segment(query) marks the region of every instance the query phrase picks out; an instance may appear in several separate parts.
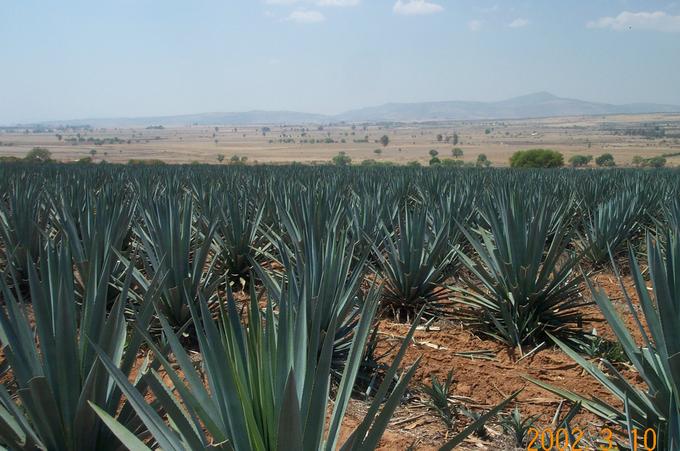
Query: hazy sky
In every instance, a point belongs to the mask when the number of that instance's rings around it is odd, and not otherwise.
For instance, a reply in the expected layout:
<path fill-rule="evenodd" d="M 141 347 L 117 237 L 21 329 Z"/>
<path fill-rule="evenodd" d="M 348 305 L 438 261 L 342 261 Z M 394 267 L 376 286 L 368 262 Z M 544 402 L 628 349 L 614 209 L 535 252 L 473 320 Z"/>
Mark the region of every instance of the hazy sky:
<path fill-rule="evenodd" d="M 157 115 L 257 109 L 282 109 L 326 113 L 389 102 L 436 100 L 498 100 L 537 91 L 549 91 L 560 96 L 615 103 L 643 101 L 680 104 L 680 2 L 645 0 L 253 0 L 59 0 L 0 0 L 0 123 L 96 117 Z"/>

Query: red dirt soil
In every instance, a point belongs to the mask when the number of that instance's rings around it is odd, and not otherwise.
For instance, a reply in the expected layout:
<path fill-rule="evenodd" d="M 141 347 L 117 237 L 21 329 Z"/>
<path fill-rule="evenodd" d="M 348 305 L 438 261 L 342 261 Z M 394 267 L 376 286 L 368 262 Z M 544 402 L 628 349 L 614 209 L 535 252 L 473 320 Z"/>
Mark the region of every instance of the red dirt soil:
<path fill-rule="evenodd" d="M 457 415 L 453 431 L 448 431 L 443 422 L 426 407 L 420 389 L 421 384 L 430 383 L 431 376 L 436 375 L 441 382 L 451 370 L 454 376 L 453 394 L 456 406 L 464 406 L 480 413 L 494 406 L 519 389 L 524 389 L 510 409 L 518 407 L 524 417 L 541 415 L 537 423 L 538 427 L 549 427 L 561 399 L 522 378 L 526 375 L 587 396 L 593 396 L 619 405 L 613 397 L 558 348 L 548 347 L 518 361 L 510 353 L 505 345 L 477 336 L 457 322 L 441 320 L 428 330 L 417 330 L 401 366 L 411 364 L 420 356 L 420 364 L 409 386 L 410 399 L 397 409 L 380 443 L 379 450 L 401 450 L 409 448 L 421 450 L 435 450 L 471 422 L 462 414 Z M 496 450 L 516 450 L 513 441 L 505 435 L 497 422 L 491 422 L 486 426 L 487 436 L 485 440 L 473 435 L 458 449 L 467 450 L 491 449 Z M 376 354 L 388 353 L 384 361 L 389 362 L 409 329 L 409 325 L 382 320 L 379 326 L 381 338 Z M 640 335 L 628 310 L 615 277 L 610 274 L 600 274 L 592 278 L 593 282 L 602 287 L 613 301 L 634 336 L 639 339 Z M 364 417 L 368 404 L 354 398 L 350 403 L 339 443 L 343 442 Z M 596 327 L 599 335 L 610 340 L 615 338 L 596 306 L 584 307 L 584 316 L 591 318 L 584 326 L 584 330 L 589 331 Z M 570 424 L 597 433 L 604 422 L 583 410 Z M 496 356 L 494 360 L 473 359 L 455 354 L 481 350 L 489 351 Z M 622 364 L 620 371 L 636 384 L 642 383 L 636 373 Z M 635 301 L 634 286 L 630 278 L 626 276 L 624 285 Z M 248 298 L 244 293 L 237 293 L 238 301 L 243 302 Z M 590 295 L 584 285 L 583 295 L 589 300 Z M 9 372 L 2 381 L 7 383 L 11 377 Z M 138 360 L 139 365 L 146 354 L 140 353 Z M 5 359 L 0 349 L 0 361 Z M 565 406 L 562 413 L 569 409 Z"/>

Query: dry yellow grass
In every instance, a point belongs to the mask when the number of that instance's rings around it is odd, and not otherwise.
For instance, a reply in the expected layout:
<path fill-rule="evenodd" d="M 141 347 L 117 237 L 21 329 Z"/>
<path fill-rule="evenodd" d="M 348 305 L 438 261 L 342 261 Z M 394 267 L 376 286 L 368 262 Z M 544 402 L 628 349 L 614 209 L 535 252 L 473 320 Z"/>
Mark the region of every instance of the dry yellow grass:
<path fill-rule="evenodd" d="M 97 146 L 89 143 L 73 144 L 66 140 L 75 136 L 74 131 L 60 131 L 64 139 L 58 140 L 55 132 L 28 133 L 0 131 L 0 156 L 23 156 L 34 146 L 47 147 L 57 160 L 68 161 L 89 156 L 91 149 L 96 149 L 95 161 L 126 162 L 130 159 L 160 159 L 170 163 L 217 163 L 218 154 L 225 155 L 225 164 L 233 154 L 247 157 L 249 163 L 326 162 L 340 151 L 344 151 L 357 163 L 366 158 L 401 163 L 415 160 L 426 164 L 430 158 L 429 151 L 436 148 L 441 158 L 451 157 L 452 143 L 437 141 L 437 135 L 450 136 L 456 131 L 460 140 L 458 145 L 464 152 L 463 161 L 473 161 L 483 152 L 495 166 L 506 166 L 511 154 L 517 150 L 541 147 L 561 151 L 567 159 L 574 154 L 597 155 L 608 152 L 613 154 L 618 165 L 630 164 L 633 155 L 647 157 L 680 151 L 680 140 L 676 138 L 654 139 L 614 134 L 609 127 L 638 127 L 642 124 L 661 123 L 680 133 L 680 114 L 657 114 L 584 117 L 576 117 L 499 121 L 465 121 L 431 124 L 404 124 L 396 126 L 356 126 L 342 125 L 326 126 L 321 130 L 314 126 L 269 126 L 272 130 L 264 135 L 260 126 L 234 126 L 219 125 L 217 132 L 213 126 L 172 127 L 161 130 L 137 128 L 99 129 L 81 133 L 84 138 L 120 138 L 124 143 Z M 305 139 L 324 140 L 331 138 L 335 143 L 300 143 Z M 378 141 L 385 133 L 391 140 L 385 148 Z M 668 159 L 669 166 L 680 164 L 680 156 Z M 290 136 L 295 143 L 281 142 Z M 353 142 L 367 137 L 369 142 Z M 383 149 L 380 155 L 373 152 L 378 148 Z"/>

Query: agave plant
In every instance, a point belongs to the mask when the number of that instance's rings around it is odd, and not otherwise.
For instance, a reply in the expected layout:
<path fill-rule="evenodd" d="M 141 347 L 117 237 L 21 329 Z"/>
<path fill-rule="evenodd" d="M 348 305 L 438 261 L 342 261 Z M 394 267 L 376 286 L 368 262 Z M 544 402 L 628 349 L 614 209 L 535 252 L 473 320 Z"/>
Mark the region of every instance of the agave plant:
<path fill-rule="evenodd" d="M 199 291 L 208 296 L 214 293 L 222 279 L 213 269 L 216 259 L 209 260 L 212 238 L 216 228 L 216 223 L 212 223 L 202 228 L 195 217 L 192 197 L 185 193 L 181 195 L 165 194 L 153 200 L 147 200 L 141 210 L 143 222 L 135 227 L 135 232 L 144 249 L 144 273 L 149 275 L 164 274 L 164 284 L 162 292 L 161 310 L 171 324 L 177 329 L 183 327 L 191 318 L 189 304 L 195 301 Z M 185 283 L 189 283 L 189 289 L 185 289 Z"/>
<path fill-rule="evenodd" d="M 312 322 L 311 340 L 307 335 L 306 306 L 296 307 L 295 292 L 284 289 L 276 316 L 269 296 L 264 313 L 258 305 L 258 298 L 252 285 L 247 328 L 242 325 L 231 291 L 227 289 L 227 301 L 220 300 L 220 319 L 216 323 L 203 297 L 197 306 L 190 305 L 202 355 L 202 370 L 206 377 L 207 387 L 165 319 L 161 315 L 161 321 L 173 353 L 185 379 L 179 377 L 163 352 L 151 345 L 172 381 L 173 388 L 179 395 L 181 405 L 174 399 L 157 374 L 153 371 L 144 376 L 172 420 L 169 426 L 165 425 L 155 410 L 146 403 L 103 352 L 102 359 L 136 408 L 138 413 L 163 449 L 206 449 L 210 447 L 241 450 L 264 449 L 335 449 L 340 429 L 377 303 L 378 290 L 370 291 L 365 301 L 329 422 L 325 422 L 330 384 L 330 370 L 334 334 L 323 331 L 317 317 Z M 346 444 L 347 449 L 375 448 L 387 420 L 391 415 L 416 367 L 417 361 L 404 374 L 379 413 L 380 401 L 376 401 L 355 433 Z M 100 415 L 127 446 L 140 448 L 141 442 L 128 436 L 124 427 L 97 408 Z M 395 373 L 406 348 L 404 343 L 390 372 Z M 386 396 L 389 382 L 380 387 L 380 394 Z"/>
<path fill-rule="evenodd" d="M 463 263 L 475 277 L 466 281 L 466 288 L 454 288 L 460 295 L 460 302 L 473 310 L 465 319 L 476 329 L 517 349 L 522 356 L 526 346 L 534 346 L 545 338 L 546 331 L 568 336 L 574 332 L 569 326 L 579 325 L 581 316 L 578 308 L 582 305 L 579 289 L 579 278 L 573 273 L 580 257 L 569 252 L 570 234 L 564 223 L 558 223 L 555 233 L 551 233 L 551 212 L 539 205 L 534 209 L 521 202 L 519 193 L 502 190 L 493 197 L 489 197 L 481 208 L 481 214 L 491 230 L 479 228 L 476 232 L 464 229 L 464 233 L 479 257 L 479 263 L 470 255 L 460 254 Z"/>
<path fill-rule="evenodd" d="M 428 398 L 425 404 L 429 407 L 434 410 L 437 415 L 444 423 L 448 429 L 452 429 L 455 416 L 449 397 L 451 396 L 453 380 L 453 372 L 449 371 L 445 380 L 441 383 L 436 375 L 431 375 L 431 385 L 423 384 L 421 388 Z"/>
<path fill-rule="evenodd" d="M 252 200 L 244 190 L 224 195 L 213 193 L 212 198 L 212 210 L 213 222 L 217 223 L 217 230 L 214 236 L 217 255 L 225 267 L 230 279 L 235 282 L 241 279 L 245 280 L 252 268 L 251 261 L 255 256 L 254 248 L 258 246 L 260 239 L 259 230 L 264 211 L 264 205 L 255 205 Z M 258 252 L 266 252 L 264 244 Z"/>
<path fill-rule="evenodd" d="M 98 290 L 101 284 L 109 285 L 111 276 L 118 279 L 125 270 L 116 253 L 122 250 L 130 233 L 131 222 L 136 206 L 136 202 L 128 198 L 124 191 L 115 191 L 105 187 L 100 193 L 88 189 L 82 197 L 83 204 L 73 213 L 64 198 L 58 206 L 55 202 L 53 208 L 57 213 L 56 227 L 61 233 L 70 247 L 79 275 L 77 280 L 83 289 Z M 108 292 L 114 292 L 111 286 Z"/>
<path fill-rule="evenodd" d="M 190 304 L 202 356 L 202 370 L 207 386 L 166 320 L 160 316 L 171 349 L 184 378 L 180 378 L 164 352 L 148 341 L 172 382 L 172 390 L 165 386 L 159 374 L 152 370 L 144 376 L 171 421 L 168 426 L 103 352 L 100 357 L 130 401 L 160 447 L 167 450 L 233 449 L 237 450 L 334 450 L 338 446 L 339 434 L 379 296 L 379 290 L 371 289 L 363 301 L 360 318 L 328 421 L 333 333 L 321 333 L 319 321 L 313 321 L 312 339 L 307 339 L 306 308 L 295 309 L 294 291 L 285 290 L 276 316 L 269 296 L 263 311 L 258 304 L 258 298 L 251 283 L 251 297 L 247 327 L 242 325 L 231 291 L 227 288 L 227 300 L 220 299 L 220 319 L 215 321 L 203 296 L 197 306 Z M 364 419 L 340 448 L 344 450 L 368 450 L 375 449 L 417 366 L 418 360 L 406 370 L 388 397 L 389 388 L 415 329 L 413 324 Z M 146 444 L 105 411 L 93 405 L 99 415 L 125 445 L 132 449 L 148 449 Z M 451 449 L 473 431 L 467 429 L 441 449 Z M 505 406 L 510 398 L 479 420 L 478 425 Z M 172 397 L 175 391 L 179 399 Z"/>
<path fill-rule="evenodd" d="M 533 426 L 540 416 L 541 415 L 536 415 L 523 418 L 518 406 L 511 413 L 503 416 L 500 423 L 504 432 L 514 438 L 516 446 L 521 447 L 525 446 L 525 442 L 528 436 L 529 429 Z"/>
<path fill-rule="evenodd" d="M 255 266 L 257 273 L 264 284 L 275 305 L 279 305 L 283 300 L 284 289 L 295 294 L 293 298 L 297 304 L 294 309 L 306 308 L 305 317 L 310 324 L 307 332 L 314 333 L 313 321 L 318 321 L 320 329 L 324 334 L 331 331 L 331 324 L 335 324 L 332 367 L 334 371 L 340 371 L 344 365 L 358 321 L 360 309 L 359 291 L 363 280 L 366 256 L 357 256 L 355 261 L 354 247 L 349 236 L 349 229 L 343 230 L 334 230 L 323 237 L 315 237 L 310 228 L 300 230 L 304 235 L 303 240 L 292 240 L 291 247 L 286 245 L 279 239 L 276 246 L 281 259 L 281 264 L 285 271 L 281 276 L 267 271 L 260 265 Z"/>
<path fill-rule="evenodd" d="M 578 245 L 590 262 L 595 265 L 600 265 L 608 261 L 610 248 L 615 253 L 619 250 L 622 243 L 631 237 L 639 226 L 639 221 L 644 211 L 642 200 L 642 196 L 634 191 L 623 191 L 607 201 L 598 205 L 594 212 L 586 217 L 583 222 L 583 230 L 580 234 Z"/>
<path fill-rule="evenodd" d="M 5 257 L 14 267 L 15 271 L 23 278 L 27 277 L 27 271 L 32 262 L 29 256 L 36 258 L 39 254 L 43 238 L 47 233 L 47 224 L 48 216 L 45 206 L 45 195 L 41 185 L 33 178 L 26 177 L 14 180 L 8 194 L 7 205 L 0 201 L 0 239 Z"/>
<path fill-rule="evenodd" d="M 629 259 L 639 304 L 644 316 L 644 324 L 630 296 L 621 283 L 626 303 L 642 338 L 642 343 L 636 342 L 605 292 L 587 282 L 593 297 L 622 346 L 625 353 L 646 386 L 644 390 L 625 378 L 612 363 L 604 359 L 600 361 L 604 367 L 604 371 L 595 363 L 587 360 L 555 337 L 555 342 L 576 362 L 620 400 L 623 409 L 596 398 L 589 398 L 528 377 L 534 383 L 569 400 L 580 402 L 585 408 L 606 420 L 617 424 L 623 433 L 628 435 L 630 445 L 634 446 L 633 431 L 637 430 L 642 432 L 649 428 L 655 429 L 658 441 L 657 449 L 680 449 L 680 331 L 677 326 L 680 321 L 680 239 L 677 234 L 668 234 L 664 240 L 669 244 L 664 256 L 658 242 L 647 234 L 647 260 L 652 286 L 652 298 L 632 247 L 629 247 Z M 642 324 L 647 325 L 649 331 Z"/>
<path fill-rule="evenodd" d="M 96 348 L 127 378 L 133 375 L 143 337 L 140 333 L 128 334 L 123 311 L 127 303 L 132 271 L 128 270 L 124 287 L 110 311 L 106 310 L 106 282 L 86 290 L 83 299 L 77 299 L 72 268 L 72 259 L 67 245 L 55 246 L 49 243 L 39 257 L 39 272 L 31 265 L 27 268 L 30 291 L 30 309 L 19 290 L 11 290 L 4 277 L 0 279 L 3 306 L 0 312 L 0 337 L 10 376 L 5 384 L 0 385 L 0 445 L 12 449 L 73 450 L 91 449 L 112 450 L 122 449 L 122 445 L 94 413 L 88 403 L 94 402 L 134 433 L 145 435 L 139 419 L 118 390 L 97 357 Z M 144 301 L 135 312 L 136 323 L 140 329 L 147 326 L 153 313 L 152 299 L 157 295 L 158 281 L 154 281 L 144 297 Z M 143 392 L 145 383 L 138 376 L 132 383 Z M 142 373 L 148 362 L 144 362 L 139 369 Z"/>
<path fill-rule="evenodd" d="M 443 225 L 437 230 L 433 227 L 427 210 L 420 206 L 413 209 L 406 207 L 400 215 L 396 226 L 392 232 L 383 223 L 383 239 L 384 251 L 374 245 L 374 253 L 385 281 L 385 291 L 383 302 L 393 310 L 397 317 L 408 316 L 425 306 L 428 314 L 440 314 L 446 307 L 447 291 L 441 285 L 447 276 L 447 272 L 455 257 L 455 249 L 450 244 L 448 238 L 448 227 Z"/>

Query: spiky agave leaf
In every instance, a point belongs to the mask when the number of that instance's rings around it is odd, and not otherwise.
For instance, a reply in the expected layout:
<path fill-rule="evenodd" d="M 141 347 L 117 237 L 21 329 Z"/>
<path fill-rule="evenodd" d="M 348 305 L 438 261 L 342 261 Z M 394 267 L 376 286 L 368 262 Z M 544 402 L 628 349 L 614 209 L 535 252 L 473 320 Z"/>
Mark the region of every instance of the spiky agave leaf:
<path fill-rule="evenodd" d="M 407 316 L 425 307 L 429 315 L 440 314 L 446 307 L 445 302 L 448 297 L 446 289 L 441 286 L 455 257 L 455 250 L 449 243 L 448 226 L 443 223 L 439 229 L 434 228 L 426 208 L 419 206 L 412 208 L 406 206 L 399 215 L 398 222 L 391 230 L 383 223 L 383 240 L 384 250 L 374 246 L 374 252 L 381 274 L 385 281 L 385 291 L 382 302 L 391 307 L 398 316 Z"/>
<path fill-rule="evenodd" d="M 464 233 L 479 257 L 479 263 L 470 255 L 460 254 L 463 264 L 472 272 L 476 280 L 466 280 L 466 288 L 454 288 L 459 294 L 460 302 L 473 308 L 465 320 L 483 333 L 518 349 L 522 355 L 526 346 L 532 346 L 544 339 L 546 331 L 568 336 L 574 332 L 573 326 L 580 324 L 579 308 L 582 304 L 579 289 L 579 280 L 574 273 L 574 268 L 580 257 L 568 251 L 570 240 L 569 232 L 564 223 L 558 223 L 553 234 L 552 215 L 549 209 L 538 206 L 534 209 L 521 201 L 518 193 L 501 190 L 493 197 L 488 197 L 482 208 L 482 214 L 491 230 L 480 229 L 475 232 L 463 228 Z"/>
<path fill-rule="evenodd" d="M 237 309 L 229 290 L 226 301 L 220 301 L 220 320 L 215 322 L 204 298 L 192 309 L 203 360 L 202 367 L 209 387 L 204 387 L 202 380 L 166 320 L 161 320 L 172 351 L 184 376 L 184 380 L 177 375 L 163 352 L 150 343 L 169 376 L 182 404 L 168 397 L 160 399 L 174 426 L 161 426 L 153 409 L 141 404 L 134 390 L 104 352 L 100 357 L 123 390 L 138 399 L 134 405 L 142 419 L 159 441 L 172 437 L 173 448 L 188 449 L 203 449 L 210 446 L 200 427 L 179 427 L 200 422 L 215 441 L 237 450 L 264 449 L 334 449 L 376 307 L 379 294 L 374 288 L 365 300 L 335 401 L 333 413 L 327 426 L 325 419 L 329 396 L 333 334 L 319 329 L 315 335 L 322 341 L 321 354 L 309 341 L 306 333 L 305 308 L 297 308 L 291 292 L 285 292 L 276 316 L 269 297 L 264 312 L 258 307 L 258 297 L 251 287 L 251 302 L 247 329 L 240 323 Z M 362 424 L 365 429 L 364 436 L 358 437 L 349 449 L 365 449 L 362 444 L 383 434 L 376 430 L 396 407 L 409 379 L 415 370 L 415 363 L 404 374 L 379 414 L 381 403 L 378 399 Z M 395 374 L 408 344 L 407 339 L 389 371 Z M 122 441 L 127 439 L 116 425 L 114 430 Z M 157 384 L 152 387 L 157 396 L 163 389 Z M 386 394 L 390 382 L 380 388 L 382 395 Z M 319 321 L 312 321 L 312 327 L 319 327 Z M 407 338 L 413 336 L 414 325 Z M 156 377 L 151 373 L 143 377 Z M 336 326 L 333 320 L 330 331 Z"/>
<path fill-rule="evenodd" d="M 265 209 L 263 204 L 258 205 L 254 203 L 250 191 L 236 190 L 232 192 L 224 193 L 215 192 L 211 193 L 211 201 L 210 212 L 205 215 L 207 220 L 218 225 L 214 238 L 217 257 L 224 266 L 231 280 L 237 282 L 248 277 L 251 267 L 251 260 L 256 257 L 255 248 L 260 253 L 266 252 L 268 243 L 262 239 L 260 232 L 260 226 Z"/>
<path fill-rule="evenodd" d="M 652 285 L 651 296 L 633 249 L 629 246 L 629 258 L 638 299 L 649 333 L 645 328 L 637 310 L 617 273 L 627 305 L 642 337 L 642 343 L 636 342 L 617 312 L 611 301 L 602 289 L 594 287 L 587 281 L 593 296 L 629 359 L 646 385 L 646 389 L 639 388 L 628 380 L 609 361 L 601 360 L 606 371 L 601 370 L 598 365 L 585 359 L 559 340 L 554 340 L 568 355 L 614 395 L 624 406 L 624 410 L 598 399 L 589 398 L 561 388 L 527 377 L 536 384 L 569 400 L 581 402 L 584 407 L 601 417 L 618 424 L 622 431 L 652 428 L 656 431 L 658 439 L 658 449 L 676 449 L 680 444 L 680 332 L 677 325 L 680 320 L 680 239 L 677 234 L 666 236 L 664 241 L 669 244 L 665 254 L 656 240 L 648 233 L 647 238 L 647 257 Z"/>
<path fill-rule="evenodd" d="M 191 319 L 189 304 L 195 301 L 199 291 L 210 296 L 215 292 L 222 278 L 212 270 L 216 260 L 209 261 L 213 235 L 217 226 L 215 222 L 203 226 L 196 219 L 192 197 L 178 188 L 179 192 L 164 194 L 153 199 L 146 199 L 140 208 L 144 222 L 135 226 L 135 232 L 144 250 L 144 264 L 145 274 L 165 274 L 162 296 L 162 312 L 170 323 L 178 330 Z M 189 289 L 185 289 L 187 282 Z"/>
<path fill-rule="evenodd" d="M 18 275 L 24 278 L 28 278 L 28 268 L 33 263 L 30 258 L 37 258 L 44 238 L 48 233 L 47 226 L 48 214 L 45 204 L 45 192 L 37 177 L 24 176 L 13 180 L 7 195 L 7 204 L 0 202 L 0 240 L 2 251 L 13 266 Z"/>
<path fill-rule="evenodd" d="M 128 341 L 124 311 L 132 278 L 129 269 L 122 292 L 109 312 L 105 296 L 107 283 L 100 284 L 97 289 L 86 289 L 84 298 L 77 300 L 72 269 L 73 264 L 68 245 L 54 245 L 49 241 L 39 258 L 39 272 L 30 264 L 28 271 L 31 304 L 35 327 L 20 291 L 10 289 L 4 277 L 0 278 L 4 307 L 0 312 L 0 335 L 6 359 L 12 371 L 12 383 L 0 391 L 0 443 L 15 449 L 118 449 L 122 446 L 90 409 L 89 402 L 94 402 L 134 432 L 144 434 L 139 428 L 141 423 L 113 385 L 110 377 L 96 357 L 93 346 L 98 347 L 128 377 L 132 372 L 142 340 L 140 334 L 133 334 Z M 157 295 L 158 281 L 154 281 L 137 313 L 137 322 L 141 328 L 150 321 L 153 310 L 151 298 Z M 144 383 L 138 379 L 135 383 L 139 390 L 144 390 Z"/>
<path fill-rule="evenodd" d="M 580 238 L 577 245 L 585 254 L 590 262 L 595 265 L 600 265 L 608 261 L 610 250 L 616 254 L 623 243 L 633 235 L 639 226 L 639 222 L 644 212 L 643 196 L 639 192 L 629 190 L 620 192 L 610 199 L 598 205 L 594 211 L 588 213 L 582 224 L 582 231 L 579 231 Z"/>

